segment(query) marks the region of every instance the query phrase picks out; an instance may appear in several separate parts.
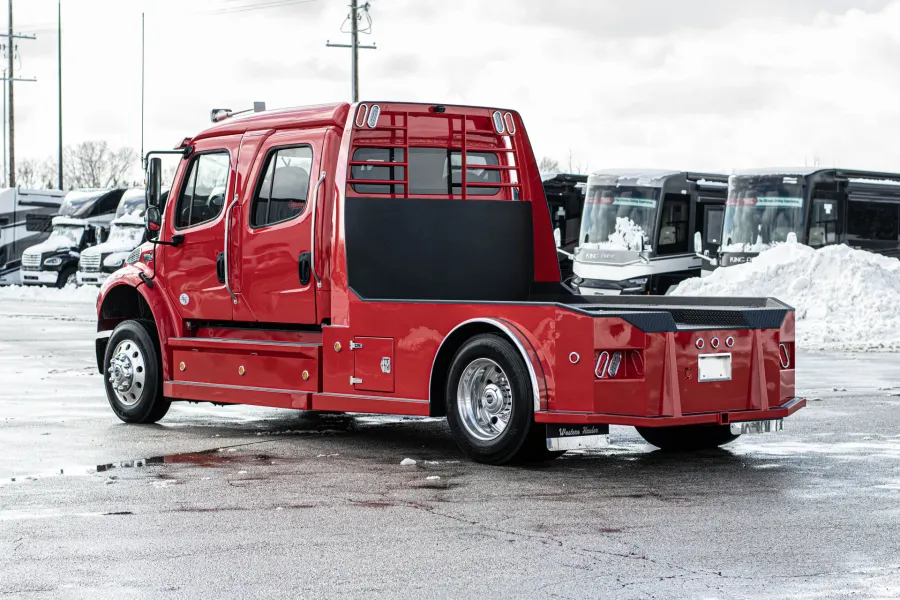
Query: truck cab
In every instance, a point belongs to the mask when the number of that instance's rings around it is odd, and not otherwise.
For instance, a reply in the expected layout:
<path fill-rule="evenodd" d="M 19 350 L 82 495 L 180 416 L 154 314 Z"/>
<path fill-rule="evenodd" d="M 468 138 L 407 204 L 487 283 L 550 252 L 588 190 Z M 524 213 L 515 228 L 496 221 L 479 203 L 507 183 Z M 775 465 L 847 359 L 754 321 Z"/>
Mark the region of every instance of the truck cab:
<path fill-rule="evenodd" d="M 46 240 L 51 233 L 50 218 L 58 213 L 66 192 L 54 190 L 32 190 L 20 188 L 0 189 L 0 285 L 21 284 L 21 258 L 25 249 Z M 36 218 L 43 220 L 46 226 L 38 230 L 26 229 L 26 221 Z"/>
<path fill-rule="evenodd" d="M 516 111 L 493 108 L 395 102 L 361 102 L 261 112 L 239 117 L 224 109 L 212 112 L 213 126 L 168 151 L 182 156 L 167 202 L 161 203 L 160 158 L 148 158 L 148 240 L 103 282 L 98 299 L 96 355 L 111 409 L 125 423 L 150 423 L 162 419 L 173 401 L 249 404 L 304 410 L 446 417 L 459 448 L 474 460 L 494 464 L 552 458 L 567 450 L 602 444 L 610 425 L 632 425 L 655 446 L 683 450 L 717 447 L 746 432 L 778 430 L 783 419 L 806 404 L 794 394 L 794 318 L 792 309 L 774 299 L 719 299 L 631 297 L 593 298 L 576 295 L 561 283 L 552 223 L 542 181 L 522 119 Z"/>
<path fill-rule="evenodd" d="M 85 249 L 80 255 L 76 277 L 78 285 L 100 285 L 109 275 L 123 266 L 128 255 L 146 240 L 144 215 L 146 206 L 146 192 L 144 188 L 133 188 L 124 192 L 117 208 L 114 219 L 110 223 L 110 229 L 105 241 Z M 162 190 L 161 202 L 165 202 L 168 190 Z"/>
<path fill-rule="evenodd" d="M 727 189 L 727 177 L 723 175 L 644 169 L 621 169 L 595 172 L 588 180 L 586 201 L 578 243 L 572 256 L 574 276 L 570 283 L 580 294 L 591 296 L 620 295 L 664 295 L 686 278 L 700 276 L 704 260 L 699 253 L 716 247 L 716 236 L 720 236 Z M 697 249 L 696 233 L 701 233 L 701 246 Z"/>
<path fill-rule="evenodd" d="M 22 283 L 28 285 L 39 285 L 61 287 L 77 283 L 76 275 L 80 254 L 85 249 L 102 241 L 106 236 L 109 224 L 113 217 L 125 189 L 106 190 L 83 190 L 68 192 L 57 215 L 52 217 L 49 224 L 50 234 L 46 240 L 25 250 L 22 257 Z M 47 219 L 34 214 L 27 219 L 26 229 L 39 231 L 48 229 Z"/>

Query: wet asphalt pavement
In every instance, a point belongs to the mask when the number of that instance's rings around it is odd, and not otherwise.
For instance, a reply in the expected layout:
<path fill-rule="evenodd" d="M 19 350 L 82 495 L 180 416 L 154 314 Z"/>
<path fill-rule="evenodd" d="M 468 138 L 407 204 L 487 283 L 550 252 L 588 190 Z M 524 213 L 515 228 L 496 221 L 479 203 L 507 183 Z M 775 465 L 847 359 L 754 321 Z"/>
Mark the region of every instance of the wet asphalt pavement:
<path fill-rule="evenodd" d="M 801 386 L 813 400 L 777 434 L 742 438 L 726 449 L 692 456 L 673 456 L 654 451 L 629 428 L 613 428 L 611 446 L 533 467 L 498 468 L 473 464 L 459 454 L 442 420 L 308 414 L 270 409 L 176 404 L 159 426 L 122 425 L 109 410 L 94 363 L 92 306 L 88 304 L 0 300 L 0 598 L 344 598 L 900 598 L 900 363 L 891 356 L 801 356 Z M 404 457 L 418 462 L 401 467 Z"/>

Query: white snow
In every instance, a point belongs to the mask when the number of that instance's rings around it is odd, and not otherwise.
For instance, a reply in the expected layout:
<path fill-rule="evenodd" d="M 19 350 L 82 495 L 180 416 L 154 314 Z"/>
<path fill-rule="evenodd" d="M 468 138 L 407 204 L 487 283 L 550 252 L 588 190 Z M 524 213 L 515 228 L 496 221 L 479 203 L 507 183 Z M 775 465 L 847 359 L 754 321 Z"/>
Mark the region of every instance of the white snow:
<path fill-rule="evenodd" d="M 12 286 L 0 286 L 0 300 L 22 300 L 46 302 L 75 303 L 87 303 L 92 304 L 96 302 L 100 287 L 92 286 L 68 286 L 60 289 L 37 286 L 30 286 L 14 285 Z"/>
<path fill-rule="evenodd" d="M 430 476 L 426 477 L 426 480 L 439 480 L 441 479 L 440 476 L 432 475 L 434 476 Z"/>
<path fill-rule="evenodd" d="M 88 227 L 89 222 L 83 219 L 79 219 L 63 216 L 56 216 L 52 218 L 52 226 Z"/>
<path fill-rule="evenodd" d="M 583 248 L 604 249 L 621 249 L 635 251 L 639 250 L 638 238 L 641 237 L 644 241 L 645 249 L 651 250 L 647 242 L 648 238 L 642 227 L 627 217 L 617 217 L 615 231 L 608 236 L 608 241 L 599 243 L 586 243 L 582 245 Z"/>
<path fill-rule="evenodd" d="M 416 465 L 416 461 L 412 459 L 409 458 L 405 458 L 399 463 L 403 466 L 409 466 Z"/>
<path fill-rule="evenodd" d="M 850 178 L 849 183 L 868 184 L 881 185 L 896 186 L 900 186 L 900 181 L 885 179 L 878 179 L 856 178 Z"/>
<path fill-rule="evenodd" d="M 142 209 L 139 211 L 135 211 L 118 217 L 111 222 L 111 225 L 128 225 L 145 226 L 145 221 Z"/>
<path fill-rule="evenodd" d="M 718 296 L 773 297 L 794 307 L 796 311 L 798 346 L 808 350 L 878 351 L 900 351 L 900 260 L 840 245 L 816 250 L 801 244 L 788 242 L 763 252 L 750 263 L 718 269 L 707 277 L 688 279 L 672 292 L 675 296 Z"/>

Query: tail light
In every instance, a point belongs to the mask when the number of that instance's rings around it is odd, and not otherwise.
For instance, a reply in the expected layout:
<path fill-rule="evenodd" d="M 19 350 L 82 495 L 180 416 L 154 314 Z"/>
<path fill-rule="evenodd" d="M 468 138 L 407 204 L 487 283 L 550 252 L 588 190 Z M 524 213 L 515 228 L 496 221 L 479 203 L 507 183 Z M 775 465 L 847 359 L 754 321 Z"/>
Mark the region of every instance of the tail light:
<path fill-rule="evenodd" d="M 781 343 L 779 346 L 779 359 L 782 370 L 792 368 L 793 352 L 793 343 Z"/>
<path fill-rule="evenodd" d="M 595 376 L 599 379 L 631 379 L 643 377 L 644 371 L 644 359 L 640 350 L 604 350 L 599 352 L 595 366 Z"/>

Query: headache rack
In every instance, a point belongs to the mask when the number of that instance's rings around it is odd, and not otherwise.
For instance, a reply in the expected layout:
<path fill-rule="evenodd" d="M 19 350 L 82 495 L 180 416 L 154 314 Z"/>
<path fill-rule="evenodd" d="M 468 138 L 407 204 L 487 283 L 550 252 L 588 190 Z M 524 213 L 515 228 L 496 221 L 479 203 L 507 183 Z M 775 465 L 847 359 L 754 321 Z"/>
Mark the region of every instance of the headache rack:
<path fill-rule="evenodd" d="M 494 110 L 493 119 L 480 114 L 476 115 L 443 112 L 444 107 L 434 106 L 427 117 L 447 119 L 451 142 L 448 152 L 458 151 L 461 155 L 460 168 L 460 184 L 452 183 L 453 172 L 456 167 L 450 161 L 448 175 L 450 179 L 449 190 L 459 186 L 460 193 L 440 194 L 451 198 L 470 199 L 468 188 L 486 188 L 509 189 L 516 198 L 522 197 L 521 182 L 518 171 L 515 137 L 517 126 L 511 113 Z M 409 148 L 444 148 L 447 139 L 410 143 L 409 122 L 411 116 L 420 117 L 422 113 L 411 113 L 407 110 L 382 110 L 379 105 L 362 103 L 358 106 L 354 121 L 354 135 L 351 146 L 347 183 L 351 185 L 389 185 L 391 191 L 386 196 L 409 198 Z M 358 179 L 353 177 L 353 166 L 390 167 L 403 167 L 403 179 Z M 403 161 L 352 160 L 356 150 L 360 148 L 403 149 Z M 469 169 L 507 173 L 506 181 L 492 182 L 468 182 Z M 498 155 L 498 165 L 468 164 L 469 152 L 490 152 Z M 500 138 L 502 147 L 477 146 L 470 145 L 470 136 Z M 389 135 L 390 141 L 384 142 L 371 137 L 359 137 L 356 132 L 383 132 Z M 479 128 L 477 121 L 486 121 L 498 124 L 494 129 Z M 402 194 L 394 193 L 397 185 L 402 186 Z M 459 147 L 452 146 L 458 136 L 461 142 Z M 374 124 L 370 126 L 372 113 L 376 114 Z M 472 194 L 481 200 L 489 196 Z M 475 127 L 469 128 L 471 122 Z"/>

